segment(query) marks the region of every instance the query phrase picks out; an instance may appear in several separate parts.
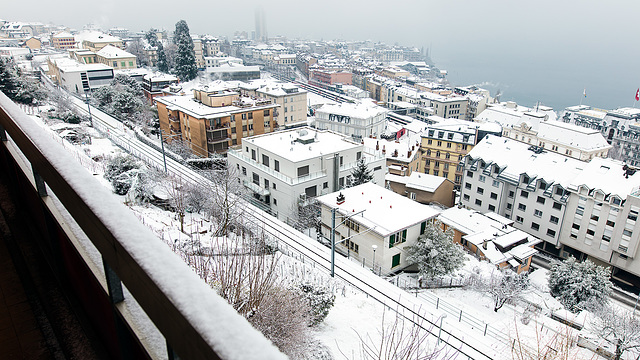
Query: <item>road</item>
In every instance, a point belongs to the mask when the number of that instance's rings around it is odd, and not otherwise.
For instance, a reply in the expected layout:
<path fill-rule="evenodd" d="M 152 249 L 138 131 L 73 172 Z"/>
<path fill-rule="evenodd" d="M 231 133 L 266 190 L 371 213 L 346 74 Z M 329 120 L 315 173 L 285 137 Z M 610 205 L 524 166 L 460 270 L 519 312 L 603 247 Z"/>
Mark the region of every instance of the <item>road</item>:
<path fill-rule="evenodd" d="M 435 337 L 439 332 L 440 320 L 443 316 L 441 340 L 464 358 L 475 359 L 500 359 L 503 352 L 510 349 L 508 336 L 498 330 L 476 320 L 468 313 L 461 313 L 459 309 L 449 306 L 444 301 L 423 299 L 405 291 L 377 276 L 368 269 L 341 256 L 336 256 L 335 273 L 336 277 L 354 287 L 427 330 Z M 301 233 L 285 223 L 240 199 L 237 200 L 242 203 L 249 222 L 260 226 L 268 236 L 275 240 L 282 251 L 298 253 L 303 261 L 313 261 L 316 267 L 324 268 L 328 274 L 330 266 L 330 250 L 315 240 Z M 115 119 L 94 107 L 91 107 L 94 128 L 106 135 L 117 145 L 154 167 L 163 170 L 163 158 L 161 153 L 136 139 L 132 132 Z M 168 173 L 194 183 L 205 183 L 209 181 L 191 169 L 169 158 L 166 158 Z M 87 106 L 82 100 L 72 97 L 73 104 L 83 113 L 88 115 Z"/>

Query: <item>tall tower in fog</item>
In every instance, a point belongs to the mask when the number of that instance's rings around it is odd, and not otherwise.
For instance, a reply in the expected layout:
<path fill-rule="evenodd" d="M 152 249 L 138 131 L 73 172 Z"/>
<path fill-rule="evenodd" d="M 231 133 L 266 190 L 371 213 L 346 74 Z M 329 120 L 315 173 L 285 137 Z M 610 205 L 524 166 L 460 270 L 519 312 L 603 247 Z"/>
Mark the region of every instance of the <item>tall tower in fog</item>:
<path fill-rule="evenodd" d="M 266 25 L 264 11 L 262 7 L 260 7 L 255 10 L 255 41 L 261 41 L 266 42 L 268 38 L 266 29 Z"/>

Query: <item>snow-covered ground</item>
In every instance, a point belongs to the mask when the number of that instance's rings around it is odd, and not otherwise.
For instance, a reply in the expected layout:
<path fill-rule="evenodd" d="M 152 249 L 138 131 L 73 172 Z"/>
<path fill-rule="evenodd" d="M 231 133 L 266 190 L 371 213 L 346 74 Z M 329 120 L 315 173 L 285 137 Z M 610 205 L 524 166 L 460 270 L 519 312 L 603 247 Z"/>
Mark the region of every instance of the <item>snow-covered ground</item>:
<path fill-rule="evenodd" d="M 522 301 L 515 305 L 508 304 L 496 312 L 493 311 L 493 302 L 490 295 L 469 287 L 462 287 L 420 290 L 416 292 L 416 297 L 424 301 L 425 306 L 433 306 L 434 300 L 441 306 L 449 309 L 450 315 L 444 319 L 445 326 L 458 328 L 473 337 L 482 338 L 486 329 L 491 329 L 504 338 L 499 352 L 507 359 L 514 358 L 510 350 L 520 343 L 529 348 L 545 347 L 563 336 L 576 337 L 578 332 L 550 318 L 550 313 L 563 307 L 547 293 L 546 270 L 534 270 L 530 277 L 532 285 Z M 377 347 L 381 341 L 383 332 L 392 328 L 396 320 L 396 314 L 365 294 L 330 277 L 326 273 L 316 270 L 313 264 L 303 262 L 294 256 L 283 254 L 280 258 L 280 275 L 294 281 L 307 281 L 325 285 L 331 288 L 336 296 L 335 305 L 324 322 L 314 328 L 314 335 L 330 350 L 335 358 L 361 359 L 362 339 L 366 343 Z M 187 213 L 184 222 L 184 231 L 180 231 L 180 222 L 175 214 L 150 205 L 130 205 L 129 207 L 142 222 L 158 234 L 159 241 L 174 245 L 197 239 L 205 246 L 214 242 L 210 230 L 210 220 L 198 214 Z M 91 134 L 91 142 L 75 146 L 63 140 L 59 140 L 101 183 L 110 188 L 110 183 L 104 179 L 104 159 L 122 151 L 88 127 L 85 132 Z M 459 275 L 462 279 L 473 273 L 488 276 L 494 269 L 490 264 L 480 262 L 468 255 L 468 260 Z M 594 359 L 599 358 L 592 352 L 572 345 L 568 359 Z M 415 282 L 415 278 L 405 274 L 389 280 L 400 285 Z M 436 347 L 435 337 L 429 337 L 425 343 L 432 349 Z M 410 321 L 404 321 L 404 329 L 409 332 L 412 327 Z M 628 351 L 626 358 L 634 358 L 638 355 Z M 44 125 L 40 118 L 34 115 L 35 119 Z M 122 195 L 122 201 L 127 203 L 127 198 Z M 52 137 L 58 136 L 51 129 Z M 480 324 L 472 328 L 471 323 Z M 437 329 L 431 329 L 433 333 L 437 333 Z"/>

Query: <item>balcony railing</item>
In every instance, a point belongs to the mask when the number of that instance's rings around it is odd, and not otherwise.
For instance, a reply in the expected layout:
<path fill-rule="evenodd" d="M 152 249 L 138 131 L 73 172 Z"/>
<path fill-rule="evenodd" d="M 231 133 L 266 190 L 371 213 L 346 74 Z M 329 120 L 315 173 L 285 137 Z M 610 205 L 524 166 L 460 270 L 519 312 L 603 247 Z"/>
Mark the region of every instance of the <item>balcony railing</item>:
<path fill-rule="evenodd" d="M 107 303 L 115 315 L 112 323 L 92 324 L 102 330 L 101 336 L 106 344 L 114 345 L 106 350 L 114 357 L 131 357 L 143 350 L 150 359 L 172 359 L 178 356 L 183 359 L 286 359 L 280 352 L 203 281 L 192 270 L 146 227 L 107 189 L 101 185 L 60 145 L 4 95 L 0 93 L 0 170 L 25 190 L 18 195 L 26 200 L 38 199 L 41 203 L 24 201 L 24 205 L 31 212 L 45 218 L 45 223 L 53 224 L 47 232 L 51 238 L 62 243 L 67 256 L 74 256 L 82 263 L 83 274 L 67 272 L 66 267 L 56 270 L 71 278 L 91 279 L 102 290 L 92 292 L 90 298 L 97 301 L 84 301 L 83 308 L 105 310 L 101 305 Z M 129 336 L 129 341 L 120 341 L 122 336 Z M 90 292 L 87 287 L 77 291 Z"/>

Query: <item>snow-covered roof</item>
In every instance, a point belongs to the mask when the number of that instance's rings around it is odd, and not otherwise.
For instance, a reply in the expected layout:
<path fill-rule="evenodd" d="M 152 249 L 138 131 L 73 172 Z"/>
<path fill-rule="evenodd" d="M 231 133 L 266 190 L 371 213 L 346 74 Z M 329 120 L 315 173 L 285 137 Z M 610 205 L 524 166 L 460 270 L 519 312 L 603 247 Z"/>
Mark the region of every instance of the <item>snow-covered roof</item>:
<path fill-rule="evenodd" d="M 150 80 L 155 82 L 172 81 L 178 81 L 178 78 L 174 75 L 164 73 L 160 72 L 156 72 L 152 73 L 149 73 L 145 75 L 144 75 L 143 79 L 146 80 Z"/>
<path fill-rule="evenodd" d="M 136 57 L 136 56 L 126 51 L 112 45 L 107 45 L 96 53 L 96 55 L 111 59 L 116 58 L 127 58 Z"/>
<path fill-rule="evenodd" d="M 542 139 L 552 141 L 586 150 L 606 149 L 611 147 L 599 130 L 592 129 L 558 121 L 546 121 L 539 124 L 537 136 Z"/>
<path fill-rule="evenodd" d="M 348 116 L 354 118 L 366 119 L 380 115 L 385 115 L 388 111 L 388 110 L 369 101 L 359 101 L 354 104 L 350 103 L 326 104 L 317 110 L 317 112 L 337 115 Z"/>
<path fill-rule="evenodd" d="M 489 215 L 494 213 L 483 214 L 466 208 L 452 207 L 442 212 L 437 218 L 444 224 L 459 231 L 463 234 L 463 239 L 476 246 L 490 262 L 497 265 L 515 258 L 519 261 L 523 261 L 537 252 L 533 246 L 541 241 L 541 240 L 511 226 L 512 222 L 506 223 L 500 219 L 495 219 Z"/>
<path fill-rule="evenodd" d="M 384 237 L 388 236 L 399 231 L 433 218 L 439 214 L 438 210 L 416 202 L 373 183 L 366 183 L 339 191 L 345 198 L 344 203 L 338 205 L 336 201 L 337 192 L 315 198 L 321 203 L 332 208 L 337 208 L 339 214 L 352 214 L 364 210 L 366 211 L 352 217 L 352 220 L 361 224 Z"/>
<path fill-rule="evenodd" d="M 111 70 L 112 68 L 104 64 L 99 63 L 87 64 L 83 64 L 71 59 L 67 58 L 50 59 L 62 72 L 94 71 L 101 70 Z"/>
<path fill-rule="evenodd" d="M 277 105 L 270 105 L 259 106 L 252 108 L 242 108 L 235 106 L 210 107 L 198 102 L 191 96 L 184 96 L 170 95 L 156 98 L 156 101 L 166 105 L 168 110 L 178 110 L 196 118 L 205 119 L 214 119 L 229 116 L 238 113 L 258 109 L 265 109 L 277 107 Z"/>
<path fill-rule="evenodd" d="M 52 35 L 52 38 L 73 38 L 74 36 L 74 35 L 68 32 L 64 31 L 62 32 L 60 32 L 54 35 Z"/>
<path fill-rule="evenodd" d="M 299 128 L 254 136 L 242 139 L 243 143 L 253 144 L 258 147 L 293 162 L 299 162 L 349 150 L 363 147 L 362 145 L 354 142 L 344 135 L 327 130 L 318 130 L 308 127 Z M 313 140 L 311 141 L 298 141 L 298 139 Z"/>
<path fill-rule="evenodd" d="M 77 35 L 77 36 L 80 41 L 87 41 L 95 43 L 104 43 L 121 42 L 121 39 L 111 35 L 106 34 L 101 32 L 93 31 L 89 31 L 87 32 L 83 32 Z"/>
<path fill-rule="evenodd" d="M 385 180 L 390 182 L 401 183 L 405 185 L 408 188 L 429 192 L 433 193 L 446 181 L 451 181 L 443 177 L 428 174 L 424 174 L 414 171 L 408 176 L 403 176 L 392 174 L 385 174 Z"/>
<path fill-rule="evenodd" d="M 496 163 L 501 169 L 500 176 L 512 179 L 518 180 L 521 174 L 527 174 L 531 179 L 542 178 L 548 184 L 558 184 L 565 188 L 576 188 L 582 184 L 590 189 L 600 189 L 606 194 L 614 194 L 624 199 L 640 186 L 640 172 L 625 178 L 624 164 L 617 160 L 596 157 L 588 162 L 585 162 L 559 154 L 545 151 L 538 153 L 530 150 L 530 145 L 518 142 L 510 139 L 488 135 L 467 154 L 472 160 L 481 159 L 486 163 Z"/>

